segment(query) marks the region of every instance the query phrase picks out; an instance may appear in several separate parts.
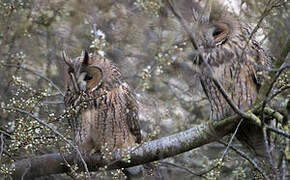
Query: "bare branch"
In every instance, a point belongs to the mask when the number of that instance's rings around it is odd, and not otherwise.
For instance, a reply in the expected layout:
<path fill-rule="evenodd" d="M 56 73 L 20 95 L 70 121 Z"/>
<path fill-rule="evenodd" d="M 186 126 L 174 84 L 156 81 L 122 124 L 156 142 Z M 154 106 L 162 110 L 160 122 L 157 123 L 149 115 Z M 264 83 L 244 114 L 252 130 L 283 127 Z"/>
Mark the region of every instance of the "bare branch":
<path fill-rule="evenodd" d="M 15 162 L 11 167 L 15 168 L 15 172 L 13 175 L 15 179 L 19 179 L 21 177 L 28 167 L 30 167 L 25 177 L 25 178 L 31 179 L 37 177 L 68 172 L 71 170 L 65 165 L 69 164 L 72 165 L 77 163 L 80 171 L 84 171 L 86 170 L 84 166 L 82 166 L 83 160 L 86 162 L 88 171 L 97 171 L 101 167 L 108 166 L 107 170 L 117 169 L 130 167 L 167 158 L 197 148 L 201 146 L 218 140 L 229 133 L 237 124 L 241 118 L 237 114 L 220 121 L 210 121 L 187 130 L 173 135 L 152 141 L 146 142 L 143 144 L 133 147 L 133 151 L 129 151 L 131 159 L 130 163 L 122 161 L 120 151 L 113 152 L 110 162 L 102 157 L 102 155 L 97 154 L 85 156 L 82 158 L 74 153 L 61 155 L 62 154 L 48 154 L 30 158 Z M 240 153 L 245 158 L 250 161 L 259 172 L 267 179 L 265 174 L 261 170 L 247 155 Z M 260 113 L 262 110 L 252 109 L 253 113 Z M 20 112 L 29 115 L 28 113 L 20 109 Z M 38 118 L 30 114 L 33 118 Z M 42 123 L 47 124 L 40 120 L 39 122 Z M 56 131 L 56 134 L 62 135 Z"/>
<path fill-rule="evenodd" d="M 1 133 L 1 138 L 0 136 L 1 141 L 0 152 L 0 166 L 2 164 L 1 161 L 4 148 L 4 144 L 3 133 Z"/>
<path fill-rule="evenodd" d="M 90 174 L 86 163 L 82 156 L 82 155 L 79 150 L 72 142 L 68 140 L 58 131 L 50 125 L 40 119 L 32 114 L 24 110 L 18 108 L 10 107 L 0 107 L 0 109 L 11 110 L 25 114 L 34 119 L 39 123 L 44 126 L 47 127 L 54 133 L 60 137 L 67 143 L 76 151 L 80 158 L 88 175 L 88 179 L 90 179 Z"/>
<path fill-rule="evenodd" d="M 46 104 L 50 104 L 54 105 L 59 104 L 64 104 L 64 102 L 62 101 L 43 101 L 40 103 Z"/>
<path fill-rule="evenodd" d="M 25 66 L 24 65 L 14 64 L 4 64 L 6 63 L 2 64 L 7 67 L 13 67 L 20 68 L 29 72 L 30 72 L 35 75 L 45 80 L 50 83 L 50 85 L 54 87 L 63 97 L 64 95 L 64 94 L 60 88 L 50 79 L 40 73 L 33 69 Z"/>
<path fill-rule="evenodd" d="M 231 138 L 227 146 L 226 147 L 226 148 L 219 161 L 218 164 L 199 174 L 201 176 L 208 173 L 218 167 L 222 161 L 223 161 L 226 154 L 227 154 L 228 150 L 231 146 L 233 139 L 235 136 L 243 120 L 242 118 L 238 124 L 235 130 L 235 131 L 231 137 Z"/>
<path fill-rule="evenodd" d="M 285 85 L 287 86 L 284 86 L 279 89 L 274 93 L 272 95 L 269 99 L 271 100 L 272 99 L 278 95 L 279 94 L 288 89 L 290 89 L 290 85 Z"/>
<path fill-rule="evenodd" d="M 270 127 L 266 127 L 267 129 L 268 130 L 276 133 L 280 135 L 282 135 L 290 139 L 290 134 L 287 132 L 277 128 L 272 127 L 268 126 Z"/>
<path fill-rule="evenodd" d="M 275 75 L 275 76 L 270 84 L 268 89 L 265 95 L 264 101 L 263 101 L 262 105 L 263 113 L 265 108 L 265 107 L 267 103 L 271 100 L 272 96 L 270 96 L 270 94 L 274 86 L 274 85 L 283 71 L 288 68 L 290 67 L 290 65 L 286 63 L 283 63 L 279 69 L 279 70 Z"/>
<path fill-rule="evenodd" d="M 282 155 L 281 162 L 281 178 L 282 180 L 286 180 L 287 168 L 288 167 L 287 164 L 287 159 L 285 151 L 287 146 L 289 146 L 289 139 L 285 139 L 285 142 L 283 143 L 280 151 L 282 152 L 281 155 Z"/>
<path fill-rule="evenodd" d="M 265 126 L 264 121 L 264 113 L 266 105 L 271 99 L 270 93 L 271 93 L 274 86 L 274 85 L 283 71 L 283 70 L 287 69 L 289 65 L 285 62 L 286 63 L 283 63 L 279 69 L 281 69 L 276 73 L 274 78 L 270 84 L 270 85 L 265 95 L 264 100 L 262 104 L 262 114 L 261 112 L 262 120 L 262 126 Z M 274 165 L 273 159 L 271 154 L 269 145 L 268 138 L 266 131 L 267 127 L 263 128 L 263 132 L 264 140 L 266 148 L 266 150 L 269 162 L 271 166 L 271 167 L 275 173 L 278 178 L 278 173 Z"/>
<path fill-rule="evenodd" d="M 276 168 L 275 167 L 274 162 L 272 157 L 269 143 L 268 138 L 267 131 L 266 133 L 266 128 L 264 124 L 264 123 L 262 124 L 263 128 L 262 131 L 263 129 L 264 144 L 265 142 L 266 151 L 268 159 L 267 159 L 270 165 L 271 165 L 271 169 L 272 169 L 276 176 L 277 177 L 278 177 L 278 173 Z"/>
<path fill-rule="evenodd" d="M 234 127 L 240 118 L 236 115 L 220 121 L 213 121 L 202 124 L 185 131 L 166 137 L 145 143 L 130 153 L 130 163 L 122 161 L 120 151 L 113 152 L 110 162 L 98 154 L 83 156 L 84 160 L 86 162 L 89 171 L 97 171 L 101 167 L 107 165 L 107 170 L 117 169 L 130 167 L 150 162 L 167 158 L 199 147 L 217 140 L 229 133 L 232 128 Z M 11 166 L 15 168 L 15 172 L 13 175 L 15 179 L 23 174 L 23 173 L 30 163 L 31 165 L 25 177 L 25 178 L 30 179 L 37 177 L 54 174 L 69 172 L 69 168 L 65 164 L 64 159 L 71 165 L 78 163 L 81 172 L 85 170 L 83 166 L 81 166 L 82 162 L 79 157 L 74 154 L 75 153 L 62 155 L 58 154 L 50 154 L 26 159 L 16 162 Z"/>
<path fill-rule="evenodd" d="M 201 175 L 197 173 L 186 167 L 179 165 L 175 163 L 173 163 L 162 161 L 164 162 L 159 162 L 161 165 L 170 166 L 176 167 L 185 171 L 191 174 L 196 176 L 201 177 Z"/>
<path fill-rule="evenodd" d="M 257 164 L 257 163 L 246 154 L 240 150 L 232 146 L 230 148 L 235 152 L 245 159 L 252 164 L 255 169 L 259 171 L 266 180 L 270 180 L 270 179 L 266 174 Z M 228 146 L 228 144 L 224 142 L 219 140 L 218 142 L 224 145 L 224 146 Z"/>
<path fill-rule="evenodd" d="M 243 121 L 243 119 L 241 120 L 240 121 L 235 130 L 232 136 L 231 137 L 231 138 L 222 156 L 220 159 L 221 163 L 222 162 L 224 158 L 228 151 L 229 147 L 231 147 L 232 142 L 240 126 Z"/>
<path fill-rule="evenodd" d="M 240 57 L 241 59 L 243 56 L 246 48 L 247 48 L 250 41 L 254 35 L 260 27 L 261 24 L 264 18 L 269 15 L 270 11 L 274 8 L 272 4 L 271 6 L 271 1 L 273 0 L 269 0 L 267 3 L 265 8 L 258 22 L 255 27 L 250 34 L 243 48 L 243 51 Z"/>

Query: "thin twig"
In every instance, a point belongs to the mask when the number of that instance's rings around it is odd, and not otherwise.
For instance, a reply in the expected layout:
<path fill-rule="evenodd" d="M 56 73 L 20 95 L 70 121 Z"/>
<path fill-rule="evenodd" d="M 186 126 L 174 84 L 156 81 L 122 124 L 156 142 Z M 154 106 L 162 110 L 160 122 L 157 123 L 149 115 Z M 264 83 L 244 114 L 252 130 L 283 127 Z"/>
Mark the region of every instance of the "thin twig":
<path fill-rule="evenodd" d="M 67 161 L 64 156 L 62 152 L 60 152 L 60 154 L 64 162 L 67 167 L 71 168 L 71 166 Z M 74 180 L 76 179 L 74 175 L 72 174 L 74 173 L 69 172 L 65 173 L 72 178 Z"/>
<path fill-rule="evenodd" d="M 2 64 L 7 67 L 13 67 L 20 68 L 29 72 L 30 72 L 35 75 L 49 82 L 51 86 L 52 86 L 63 96 L 65 95 L 59 87 L 50 79 L 38 72 L 31 68 L 27 67 L 23 65 L 15 64 L 4 64 L 6 63 Z"/>
<path fill-rule="evenodd" d="M 263 125 L 265 124 L 261 125 L 264 126 L 262 129 L 263 134 L 264 142 L 266 148 L 267 158 L 268 156 L 268 161 L 271 166 L 271 168 L 275 174 L 276 176 L 277 177 L 278 177 L 278 173 L 276 168 L 275 167 L 274 162 L 272 157 L 270 147 L 269 147 L 270 145 L 269 144 L 268 137 L 266 129 L 268 129 Z"/>
<path fill-rule="evenodd" d="M 232 136 L 231 137 L 230 141 L 229 141 L 227 146 L 221 158 L 220 159 L 221 163 L 222 162 L 229 149 L 231 146 L 233 140 L 236 134 L 237 133 L 240 126 L 243 121 L 243 119 L 241 119 L 234 132 Z"/>
<path fill-rule="evenodd" d="M 260 18 L 259 19 L 259 20 L 255 27 L 250 34 L 249 37 L 246 42 L 243 48 L 242 54 L 241 54 L 240 58 L 242 58 L 244 54 L 246 48 L 247 48 L 250 41 L 254 35 L 260 27 L 261 24 L 264 18 L 268 15 L 269 15 L 269 13 L 272 9 L 273 7 L 272 6 L 269 8 L 271 1 L 272 0 L 269 0 L 267 3 L 267 4 Z"/>
<path fill-rule="evenodd" d="M 50 125 L 40 119 L 32 114 L 22 109 L 11 107 L 0 107 L 0 109 L 11 110 L 19 112 L 23 114 L 25 114 L 34 119 L 39 123 L 46 127 L 47 127 L 54 133 L 60 137 L 74 149 L 78 154 L 81 160 L 88 175 L 88 179 L 92 179 L 90 178 L 90 174 L 86 163 L 82 156 L 82 155 L 78 148 L 72 143 L 68 140 L 58 131 Z"/>
<path fill-rule="evenodd" d="M 231 137 L 231 138 L 225 150 L 220 159 L 218 164 L 203 172 L 199 173 L 199 176 L 201 176 L 208 173 L 219 166 L 219 163 L 223 162 L 224 158 L 226 155 L 228 151 L 228 150 L 231 146 L 233 140 L 239 128 L 239 127 L 241 124 L 243 120 L 244 119 L 241 119 L 238 124 L 232 136 Z"/>
<path fill-rule="evenodd" d="M 212 167 L 207 170 L 200 173 L 199 172 L 199 176 L 202 176 L 208 173 L 214 169 L 218 167 L 219 164 L 216 165 Z"/>
<path fill-rule="evenodd" d="M 1 130 L 0 128 L 0 133 L 4 134 L 5 135 L 10 137 L 10 134 L 4 130 Z"/>
<path fill-rule="evenodd" d="M 272 95 L 269 99 L 270 100 L 277 96 L 279 94 L 288 89 L 290 89 L 290 85 L 285 85 L 287 86 L 284 86 L 279 89 L 274 93 Z"/>
<path fill-rule="evenodd" d="M 256 162 L 245 153 L 238 149 L 232 146 L 230 148 L 235 152 L 245 159 L 250 163 L 251 163 L 256 170 L 261 173 L 263 177 L 267 180 L 271 180 L 270 179 L 265 172 L 263 172 L 262 168 L 259 167 Z M 224 142 L 220 140 L 218 142 L 224 145 L 224 146 L 228 146 L 227 143 Z"/>
<path fill-rule="evenodd" d="M 273 132 L 277 133 L 277 134 L 285 136 L 285 137 L 290 139 L 290 134 L 287 132 L 280 129 L 268 126 L 267 125 L 266 129 Z"/>
<path fill-rule="evenodd" d="M 1 142 L 0 153 L 0 166 L 2 163 L 1 164 L 2 156 L 4 148 L 4 144 L 3 133 L 1 133 L 1 137 L 0 138 L 1 138 Z"/>
<path fill-rule="evenodd" d="M 202 177 L 203 176 L 193 171 L 189 168 L 179 165 L 175 163 L 166 162 L 164 161 L 160 161 L 162 162 L 158 162 L 162 165 L 163 164 L 169 166 L 173 166 L 178 168 L 184 170 L 189 173 L 196 176 Z"/>
<path fill-rule="evenodd" d="M 282 5 L 283 5 L 283 3 L 279 4 L 277 1 L 276 4 L 271 2 L 273 0 L 269 0 L 267 3 L 265 8 L 260 17 L 258 22 L 250 34 L 249 37 L 246 42 L 243 48 L 243 50 L 241 56 L 238 58 L 242 58 L 245 52 L 245 50 L 248 46 L 250 41 L 253 37 L 254 35 L 260 27 L 261 24 L 265 17 L 268 16 L 273 9 L 278 7 Z"/>
<path fill-rule="evenodd" d="M 266 106 L 266 104 L 270 101 L 272 96 L 270 96 L 270 94 L 274 86 L 274 85 L 283 71 L 288 68 L 290 67 L 290 65 L 286 64 L 288 63 L 283 63 L 279 69 L 279 70 L 275 75 L 275 76 L 270 84 L 268 89 L 265 95 L 264 102 L 263 100 L 262 107 L 262 115 L 264 114 L 264 110 Z"/>
<path fill-rule="evenodd" d="M 274 162 L 272 157 L 271 152 L 269 145 L 268 138 L 266 131 L 266 126 L 264 129 L 265 124 L 264 123 L 264 113 L 266 105 L 270 100 L 270 94 L 274 86 L 274 85 L 283 71 L 284 69 L 288 68 L 288 65 L 285 63 L 283 63 L 279 69 L 280 69 L 276 74 L 269 87 L 265 95 L 264 100 L 262 104 L 262 110 L 261 114 L 262 118 L 260 119 L 262 119 L 263 135 L 266 148 L 267 155 L 269 163 L 270 163 L 271 167 L 274 172 L 276 176 L 277 177 L 278 177 L 278 173 L 275 167 Z"/>
<path fill-rule="evenodd" d="M 62 101 L 43 101 L 40 103 L 45 104 L 64 104 L 64 102 Z"/>
<path fill-rule="evenodd" d="M 281 165 L 281 178 L 282 180 L 286 180 L 287 168 L 287 160 L 285 152 L 287 146 L 289 146 L 289 139 L 285 139 L 285 140 L 282 146 L 280 152 L 281 150 L 282 157 L 281 162 L 282 160 Z"/>

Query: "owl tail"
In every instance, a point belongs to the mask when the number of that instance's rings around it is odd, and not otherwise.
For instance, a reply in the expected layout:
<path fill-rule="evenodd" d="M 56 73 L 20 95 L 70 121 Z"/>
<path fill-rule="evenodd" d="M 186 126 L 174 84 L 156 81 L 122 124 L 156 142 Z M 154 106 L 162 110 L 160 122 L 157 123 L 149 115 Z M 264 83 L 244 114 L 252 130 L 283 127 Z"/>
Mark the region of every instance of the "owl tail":
<path fill-rule="evenodd" d="M 266 146 L 265 142 L 262 128 L 244 121 L 239 128 L 239 129 L 236 136 L 239 141 L 253 154 L 259 159 L 263 160 L 267 160 L 267 155 Z"/>

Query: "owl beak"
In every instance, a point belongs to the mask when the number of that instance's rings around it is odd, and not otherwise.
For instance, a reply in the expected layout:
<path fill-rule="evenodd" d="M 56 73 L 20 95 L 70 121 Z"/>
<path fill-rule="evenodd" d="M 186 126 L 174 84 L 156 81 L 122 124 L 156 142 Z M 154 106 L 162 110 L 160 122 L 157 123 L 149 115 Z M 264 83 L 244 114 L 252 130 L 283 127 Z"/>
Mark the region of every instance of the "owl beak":
<path fill-rule="evenodd" d="M 80 90 L 85 91 L 86 89 L 87 82 L 84 80 L 87 73 L 85 72 L 86 73 L 81 73 L 79 76 L 78 82 L 77 80 Z"/>
<path fill-rule="evenodd" d="M 71 61 L 69 57 L 67 56 L 65 51 L 62 51 L 62 55 L 65 62 L 69 67 L 70 68 L 69 73 L 70 76 L 72 80 L 74 88 L 76 92 L 80 92 L 76 79 L 74 72 L 74 69 Z"/>

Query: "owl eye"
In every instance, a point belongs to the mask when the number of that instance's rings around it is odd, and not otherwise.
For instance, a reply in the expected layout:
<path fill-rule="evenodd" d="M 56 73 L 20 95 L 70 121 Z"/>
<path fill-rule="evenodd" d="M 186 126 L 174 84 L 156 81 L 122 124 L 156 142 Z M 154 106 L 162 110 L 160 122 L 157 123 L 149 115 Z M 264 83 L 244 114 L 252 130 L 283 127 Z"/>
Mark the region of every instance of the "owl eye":
<path fill-rule="evenodd" d="M 219 28 L 215 28 L 214 32 L 213 33 L 214 38 L 215 37 L 219 35 L 223 32 L 223 30 Z"/>
<path fill-rule="evenodd" d="M 85 77 L 84 78 L 85 81 L 88 81 L 92 79 L 93 77 L 87 73 Z"/>

